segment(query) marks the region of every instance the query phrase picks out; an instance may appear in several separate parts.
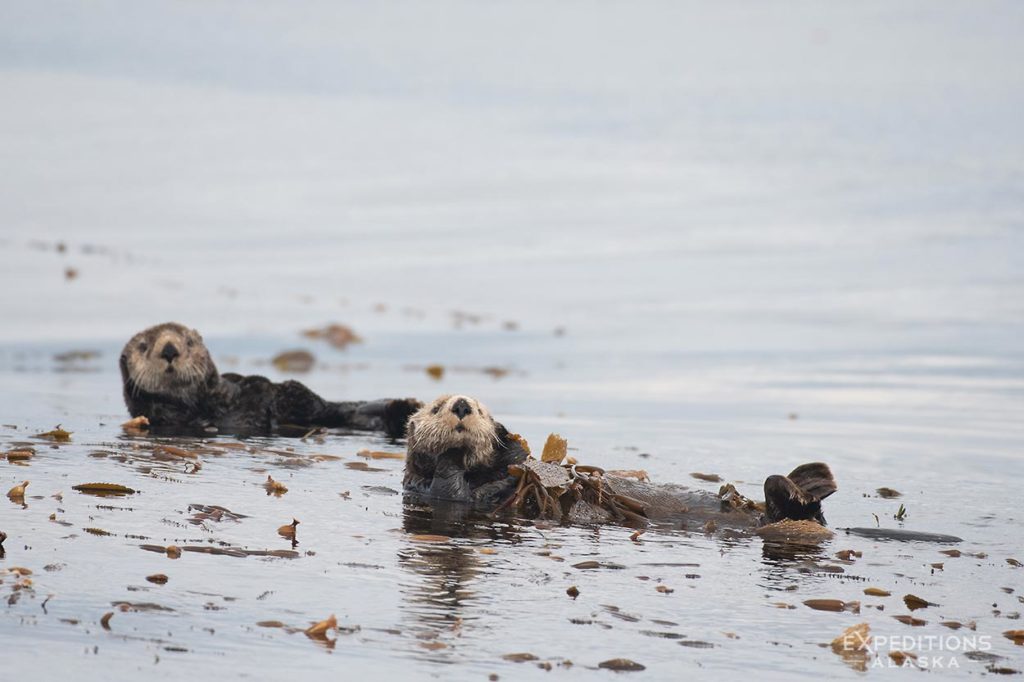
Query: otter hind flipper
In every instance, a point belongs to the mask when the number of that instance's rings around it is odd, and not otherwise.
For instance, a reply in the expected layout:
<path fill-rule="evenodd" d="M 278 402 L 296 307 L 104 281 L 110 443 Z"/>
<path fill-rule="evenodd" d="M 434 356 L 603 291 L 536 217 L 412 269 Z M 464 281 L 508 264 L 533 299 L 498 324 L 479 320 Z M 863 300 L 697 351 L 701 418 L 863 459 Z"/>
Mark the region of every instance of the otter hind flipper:
<path fill-rule="evenodd" d="M 764 485 L 766 516 L 769 522 L 775 522 L 783 519 L 804 520 L 813 520 L 825 525 L 825 520 L 821 507 L 821 501 L 836 491 L 837 486 L 830 469 L 826 464 L 818 462 L 800 465 L 787 476 L 774 475 L 767 478 Z"/>

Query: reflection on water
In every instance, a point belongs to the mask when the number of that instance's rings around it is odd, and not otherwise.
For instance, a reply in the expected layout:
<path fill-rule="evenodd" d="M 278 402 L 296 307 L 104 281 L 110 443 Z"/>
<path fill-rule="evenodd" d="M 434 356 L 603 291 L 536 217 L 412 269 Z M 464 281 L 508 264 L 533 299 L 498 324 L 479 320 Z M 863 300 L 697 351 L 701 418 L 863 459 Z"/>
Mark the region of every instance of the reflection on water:
<path fill-rule="evenodd" d="M 323 678 L 340 670 L 352 677 L 520 678 L 551 664 L 564 676 L 589 676 L 602 660 L 631 658 L 656 679 L 696 675 L 860 677 L 821 644 L 863 621 L 878 635 L 990 636 L 992 650 L 958 661 L 966 674 L 1021 668 L 1021 649 L 1001 634 L 1021 623 L 1019 491 L 1024 480 L 1024 290 L 1020 204 L 1021 112 L 1019 3 L 997 2 L 998 12 L 942 1 L 922 7 L 816 3 L 794 13 L 766 6 L 660 4 L 532 7 L 515 3 L 367 6 L 312 1 L 299 12 L 283 5 L 23 3 L 0 23 L 0 152 L 9 162 L 0 173 L 0 455 L 28 444 L 31 458 L 0 458 L 0 493 L 28 479 L 24 499 L 0 500 L 0 668 L 5 679 L 126 677 Z M 302 381 L 334 400 L 454 392 L 478 395 L 507 426 L 537 446 L 557 430 L 580 461 L 709 490 L 692 472 L 717 473 L 753 499 L 765 477 L 809 461 L 828 461 L 840 485 L 825 510 L 835 527 L 895 527 L 963 536 L 957 548 L 843 536 L 805 549 L 666 525 L 631 540 L 632 530 L 613 526 L 564 527 L 467 517 L 458 510 L 403 506 L 399 460 L 364 461 L 357 451 L 403 449 L 377 436 L 334 432 L 305 439 L 126 435 L 116 357 L 134 331 L 172 318 L 199 328 L 221 369 L 285 379 L 269 359 L 300 346 L 316 358 Z M 299 334 L 338 321 L 365 339 L 342 352 Z M 113 501 L 74 491 L 83 482 L 119 483 L 139 492 Z M 807 599 L 861 601 L 861 613 L 813 611 Z M 301 632 L 334 613 L 340 629 L 322 641 Z M 31 437 L 62 423 L 72 442 L 50 443 Z M 904 621 L 906 593 L 934 603 Z M 299 519 L 297 549 L 276 529 Z M 172 610 L 121 610 L 121 602 L 157 604 Z M 267 495 L 268 475 L 288 486 L 287 494 Z"/>

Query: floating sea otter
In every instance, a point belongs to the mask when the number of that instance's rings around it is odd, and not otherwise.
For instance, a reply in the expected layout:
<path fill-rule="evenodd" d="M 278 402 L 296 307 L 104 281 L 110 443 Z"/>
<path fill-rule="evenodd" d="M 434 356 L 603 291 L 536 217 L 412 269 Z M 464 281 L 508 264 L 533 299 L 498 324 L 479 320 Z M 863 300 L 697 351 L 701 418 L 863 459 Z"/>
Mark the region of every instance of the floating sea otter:
<path fill-rule="evenodd" d="M 404 480 L 405 490 L 429 498 L 469 502 L 482 506 L 492 506 L 506 499 L 515 487 L 515 479 L 510 476 L 508 467 L 524 462 L 529 454 L 518 439 L 492 418 L 486 407 L 473 398 L 456 395 L 443 395 L 418 410 L 407 422 L 407 455 Z"/>
<path fill-rule="evenodd" d="M 427 500 L 445 500 L 470 503 L 482 508 L 509 507 L 525 515 L 567 522 L 601 522 L 698 521 L 707 527 L 751 528 L 768 537 L 784 538 L 791 535 L 800 540 L 820 539 L 832 535 L 826 528 L 821 502 L 838 489 L 828 465 L 819 462 L 801 465 L 785 476 L 772 474 L 764 482 L 765 503 L 756 503 L 740 495 L 732 485 L 723 486 L 718 495 L 674 485 L 658 485 L 608 474 L 596 467 L 533 459 L 519 437 L 494 420 L 485 406 L 469 396 L 443 395 L 413 414 L 407 426 L 408 449 L 404 481 L 406 491 Z M 881 539 L 956 542 L 958 537 L 885 529 L 844 529 L 849 532 Z"/>
<path fill-rule="evenodd" d="M 233 373 L 219 374 L 198 332 L 174 322 L 154 326 L 136 334 L 125 346 L 120 357 L 124 397 L 128 410 L 133 417 L 146 416 L 151 427 L 161 430 L 217 430 L 247 433 L 268 433 L 285 425 L 343 427 L 361 430 L 382 431 L 393 437 L 402 437 L 408 417 L 420 407 L 420 402 L 411 399 L 381 400 L 366 402 L 328 402 L 296 380 L 274 383 L 261 376 L 243 376 Z"/>

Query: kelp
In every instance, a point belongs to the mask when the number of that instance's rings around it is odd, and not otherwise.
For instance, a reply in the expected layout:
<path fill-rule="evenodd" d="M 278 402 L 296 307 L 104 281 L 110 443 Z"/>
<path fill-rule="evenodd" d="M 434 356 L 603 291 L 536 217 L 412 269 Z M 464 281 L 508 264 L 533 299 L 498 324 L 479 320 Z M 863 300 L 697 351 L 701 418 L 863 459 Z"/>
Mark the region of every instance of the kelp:
<path fill-rule="evenodd" d="M 643 525 L 647 523 L 645 505 L 640 501 L 616 492 L 608 482 L 604 470 L 599 467 L 574 464 L 561 464 L 554 461 L 543 461 L 529 458 L 522 463 L 509 467 L 509 472 L 519 480 L 515 491 L 499 508 L 509 508 L 521 514 L 545 519 L 560 520 L 567 516 L 576 504 L 582 503 L 607 513 L 613 521 Z"/>

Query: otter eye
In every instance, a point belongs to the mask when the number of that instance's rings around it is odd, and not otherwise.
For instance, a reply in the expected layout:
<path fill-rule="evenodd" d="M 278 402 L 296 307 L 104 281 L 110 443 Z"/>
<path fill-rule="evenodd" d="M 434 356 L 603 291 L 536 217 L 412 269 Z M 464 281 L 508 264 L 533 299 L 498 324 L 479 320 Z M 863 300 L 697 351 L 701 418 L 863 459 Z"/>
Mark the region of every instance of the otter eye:
<path fill-rule="evenodd" d="M 143 353 L 147 351 L 148 347 L 148 346 L 145 342 L 141 342 L 138 347 L 139 351 Z"/>
<path fill-rule="evenodd" d="M 431 413 L 436 415 L 440 412 L 442 405 L 441 403 L 437 404 L 431 409 Z"/>
<path fill-rule="evenodd" d="M 190 338 L 190 339 L 187 340 L 187 347 L 191 348 L 194 347 L 194 340 Z"/>

